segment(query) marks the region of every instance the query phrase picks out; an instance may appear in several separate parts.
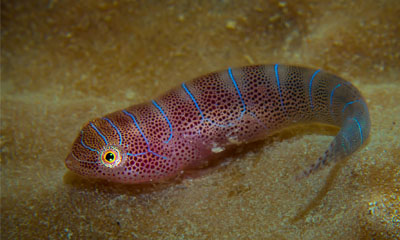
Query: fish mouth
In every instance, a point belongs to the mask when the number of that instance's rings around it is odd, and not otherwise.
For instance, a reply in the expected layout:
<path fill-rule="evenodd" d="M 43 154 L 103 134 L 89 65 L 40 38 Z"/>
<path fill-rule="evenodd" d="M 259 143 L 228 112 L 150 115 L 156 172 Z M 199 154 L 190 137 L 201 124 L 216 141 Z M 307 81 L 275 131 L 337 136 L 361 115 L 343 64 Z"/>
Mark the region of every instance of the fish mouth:
<path fill-rule="evenodd" d="M 84 163 L 92 165 L 97 165 L 98 163 L 99 162 L 94 162 L 83 160 L 79 160 L 72 152 L 70 153 L 69 153 L 65 160 L 65 166 L 71 171 L 81 176 L 93 178 L 97 178 L 98 177 L 96 173 L 93 169 L 94 168 L 88 168 L 82 165 L 82 163 Z"/>
<path fill-rule="evenodd" d="M 65 160 L 65 166 L 70 170 L 74 172 L 78 172 L 76 170 L 76 164 L 78 164 L 76 160 L 72 154 L 73 153 L 70 153 Z"/>
<path fill-rule="evenodd" d="M 81 161 L 78 160 L 73 154 L 74 153 L 70 153 L 65 160 L 65 166 L 70 170 L 78 174 L 83 175 L 82 167 L 80 163 Z"/>

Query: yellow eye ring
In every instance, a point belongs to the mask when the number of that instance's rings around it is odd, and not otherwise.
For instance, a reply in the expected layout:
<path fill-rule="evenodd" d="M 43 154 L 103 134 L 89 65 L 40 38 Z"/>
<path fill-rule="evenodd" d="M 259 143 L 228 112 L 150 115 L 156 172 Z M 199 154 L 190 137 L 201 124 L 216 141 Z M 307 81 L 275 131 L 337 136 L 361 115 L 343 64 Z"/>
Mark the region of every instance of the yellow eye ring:
<path fill-rule="evenodd" d="M 114 168 L 118 166 L 119 166 L 122 161 L 122 155 L 118 148 L 113 146 L 107 146 L 101 151 L 100 158 L 101 163 L 105 166 L 109 168 Z"/>

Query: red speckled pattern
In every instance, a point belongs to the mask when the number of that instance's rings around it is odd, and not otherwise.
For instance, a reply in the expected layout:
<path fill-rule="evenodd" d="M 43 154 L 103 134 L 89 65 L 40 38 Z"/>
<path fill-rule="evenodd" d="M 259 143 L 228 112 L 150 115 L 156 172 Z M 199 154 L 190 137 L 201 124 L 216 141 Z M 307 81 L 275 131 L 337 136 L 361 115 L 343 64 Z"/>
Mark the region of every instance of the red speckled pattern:
<path fill-rule="evenodd" d="M 275 131 L 295 123 L 319 122 L 339 126 L 341 129 L 326 151 L 302 176 L 306 176 L 328 162 L 340 160 L 357 150 L 368 138 L 370 130 L 370 122 L 368 110 L 365 101 L 357 89 L 348 82 L 334 75 L 318 70 L 294 66 L 276 65 L 258 65 L 226 70 L 206 75 L 184 84 L 149 102 L 129 107 L 94 120 L 84 126 L 74 143 L 71 152 L 66 160 L 66 166 L 80 175 L 125 183 L 136 183 L 164 181 L 179 174 L 186 168 L 204 166 L 213 154 L 224 151 L 230 146 L 254 141 L 264 138 Z M 114 154 L 111 159 L 119 158 L 112 167 L 105 164 L 103 159 L 111 149 Z"/>

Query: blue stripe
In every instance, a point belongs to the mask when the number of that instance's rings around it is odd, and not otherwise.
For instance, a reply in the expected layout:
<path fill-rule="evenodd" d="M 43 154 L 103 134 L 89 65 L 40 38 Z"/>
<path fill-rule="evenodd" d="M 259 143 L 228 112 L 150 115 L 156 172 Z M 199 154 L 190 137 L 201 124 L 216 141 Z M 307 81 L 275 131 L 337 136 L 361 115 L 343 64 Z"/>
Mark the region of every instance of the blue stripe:
<path fill-rule="evenodd" d="M 95 125 L 90 122 L 91 127 L 101 136 L 104 141 L 107 146 L 108 144 L 108 142 L 105 137 L 95 126 Z"/>
<path fill-rule="evenodd" d="M 361 103 L 362 103 L 365 110 L 368 111 L 367 105 L 366 104 L 363 99 L 360 99 Z"/>
<path fill-rule="evenodd" d="M 284 108 L 284 106 L 282 94 L 280 86 L 280 83 L 278 71 L 278 64 L 275 64 L 274 68 L 275 72 L 275 74 L 277 82 L 278 89 L 280 97 L 282 107 Z"/>
<path fill-rule="evenodd" d="M 189 96 L 200 113 L 202 120 L 201 118 L 201 123 L 204 121 L 209 121 L 210 123 L 219 127 L 228 127 L 236 125 L 233 123 L 223 124 L 219 124 L 212 120 L 208 118 L 205 118 L 205 117 L 198 104 L 194 97 L 185 84 L 184 82 L 182 85 L 182 87 Z M 230 67 L 228 70 L 228 74 L 229 74 L 232 81 L 237 91 L 243 105 L 243 110 L 241 111 L 241 115 L 235 120 L 239 120 L 243 117 L 245 112 L 247 112 L 245 103 L 242 96 L 240 91 L 235 80 L 234 79 Z M 249 111 L 248 111 L 258 122 L 266 128 L 265 124 L 261 123 L 255 114 Z"/>
<path fill-rule="evenodd" d="M 241 93 L 235 80 L 233 76 L 231 68 L 228 68 L 228 72 L 231 79 L 237 91 L 241 101 L 243 105 L 243 112 L 247 111 L 246 110 L 246 106 L 241 94 Z"/>
<path fill-rule="evenodd" d="M 363 139 L 362 130 L 361 126 L 359 122 L 356 118 L 353 118 L 353 120 L 357 123 L 359 130 L 361 140 L 361 144 L 363 144 Z"/>
<path fill-rule="evenodd" d="M 137 156 L 146 154 L 146 152 L 142 152 L 142 153 L 135 154 L 127 153 L 128 156 Z"/>
<path fill-rule="evenodd" d="M 182 83 L 182 86 L 185 91 L 190 97 L 194 103 L 196 107 L 200 113 L 200 114 L 202 118 L 202 120 L 204 120 L 204 116 L 198 104 L 197 103 L 197 102 L 191 93 L 186 86 L 185 83 Z"/>
<path fill-rule="evenodd" d="M 122 110 L 122 112 L 129 116 L 133 121 L 135 125 L 144 139 L 147 145 L 149 144 L 147 139 L 142 131 L 135 118 L 133 115 L 125 110 Z"/>
<path fill-rule="evenodd" d="M 312 100 L 312 87 L 313 81 L 315 77 L 321 70 L 319 69 L 315 71 L 310 80 L 309 86 L 309 90 L 310 102 L 312 110 L 314 108 Z"/>
<path fill-rule="evenodd" d="M 342 112 L 343 114 L 348 105 L 350 105 L 354 103 L 359 102 L 359 98 L 358 100 L 356 100 L 346 103 L 342 110 Z"/>
<path fill-rule="evenodd" d="M 343 84 L 339 84 L 335 86 L 331 92 L 330 97 L 330 102 L 331 114 L 333 114 L 333 96 L 336 89 L 342 85 Z"/>
<path fill-rule="evenodd" d="M 169 126 L 170 130 L 170 135 L 168 140 L 164 142 L 167 143 L 172 139 L 173 133 L 172 129 L 172 125 L 170 121 L 167 117 L 162 108 L 153 100 L 152 101 L 153 105 L 158 109 L 166 120 Z"/>
<path fill-rule="evenodd" d="M 144 152 L 135 154 L 127 153 L 128 156 L 132 156 L 134 157 L 142 155 L 144 155 L 148 152 Z M 168 159 L 167 157 L 160 155 L 148 149 L 149 152 L 154 155 L 160 157 L 164 159 Z"/>
<path fill-rule="evenodd" d="M 111 126 L 116 130 L 118 135 L 119 135 L 119 145 L 123 144 L 122 143 L 122 138 L 121 134 L 119 130 L 109 119 L 104 117 L 103 119 L 110 123 Z"/>
<path fill-rule="evenodd" d="M 87 149 L 92 150 L 90 151 L 94 151 L 98 153 L 99 153 L 99 151 L 92 148 L 91 148 L 84 143 L 83 140 L 83 131 L 81 131 L 81 136 L 82 134 L 81 139 L 81 145 Z"/>
<path fill-rule="evenodd" d="M 156 156 L 160 157 L 164 159 L 169 159 L 166 157 L 161 155 L 154 152 L 149 149 L 148 150 L 149 152 Z"/>
<path fill-rule="evenodd" d="M 122 112 L 130 117 L 133 121 L 135 125 L 139 131 L 146 143 L 148 151 L 149 152 L 156 156 L 160 157 L 164 159 L 168 159 L 167 157 L 160 155 L 154 152 L 150 149 L 149 143 L 147 139 L 142 131 L 135 118 L 133 115 L 125 110 L 122 110 Z M 146 153 L 139 153 L 137 154 L 128 154 L 126 155 L 133 156 L 142 155 Z"/>
<path fill-rule="evenodd" d="M 99 161 L 91 162 L 93 161 L 87 161 L 78 159 L 74 154 L 72 151 L 71 154 L 76 161 L 90 164 L 95 164 Z"/>

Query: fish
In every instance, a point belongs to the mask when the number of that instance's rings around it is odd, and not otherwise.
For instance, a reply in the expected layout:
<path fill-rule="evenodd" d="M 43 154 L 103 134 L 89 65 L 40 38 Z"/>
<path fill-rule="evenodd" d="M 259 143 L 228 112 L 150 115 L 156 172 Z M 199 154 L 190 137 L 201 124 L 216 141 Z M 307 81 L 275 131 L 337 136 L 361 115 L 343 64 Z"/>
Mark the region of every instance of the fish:
<path fill-rule="evenodd" d="M 243 144 L 261 140 L 282 129 L 298 124 L 320 123 L 332 125 L 340 128 L 326 151 L 310 166 L 298 175 L 304 178 L 329 163 L 335 163 L 351 155 L 365 144 L 370 134 L 371 123 L 368 108 L 364 98 L 356 87 L 340 77 L 322 70 L 303 67 L 277 64 L 256 65 L 233 68 L 211 73 L 201 76 L 181 85 L 150 101 L 128 107 L 93 120 L 84 125 L 72 145 L 72 149 L 65 161 L 66 167 L 77 174 L 85 177 L 103 179 L 113 182 L 129 184 L 165 182 L 183 173 L 186 169 L 199 168 L 207 165 L 213 156 Z"/>

